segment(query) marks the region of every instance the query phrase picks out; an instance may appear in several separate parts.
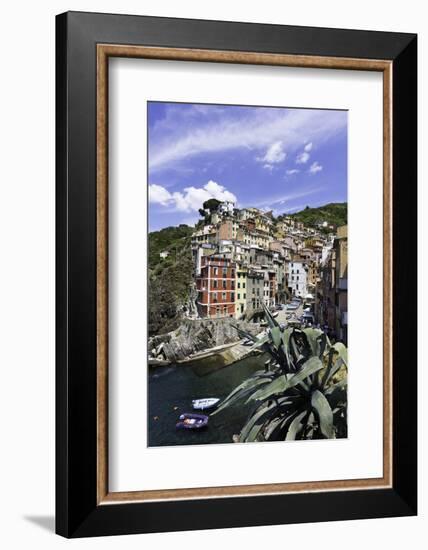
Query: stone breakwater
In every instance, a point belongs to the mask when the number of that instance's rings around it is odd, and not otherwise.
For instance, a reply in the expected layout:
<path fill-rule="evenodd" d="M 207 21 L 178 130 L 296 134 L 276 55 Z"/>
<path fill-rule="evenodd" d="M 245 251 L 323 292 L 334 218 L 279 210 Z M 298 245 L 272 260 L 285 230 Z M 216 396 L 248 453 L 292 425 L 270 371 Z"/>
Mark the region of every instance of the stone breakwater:
<path fill-rule="evenodd" d="M 226 319 L 203 319 L 199 320 L 185 319 L 181 322 L 180 327 L 173 331 L 166 334 L 150 337 L 148 343 L 149 359 L 159 362 L 166 362 L 175 363 L 183 361 L 194 355 L 204 351 L 208 351 L 213 348 L 239 342 L 241 339 L 233 324 L 255 336 L 263 330 L 258 323 L 252 323 L 224 318 Z"/>

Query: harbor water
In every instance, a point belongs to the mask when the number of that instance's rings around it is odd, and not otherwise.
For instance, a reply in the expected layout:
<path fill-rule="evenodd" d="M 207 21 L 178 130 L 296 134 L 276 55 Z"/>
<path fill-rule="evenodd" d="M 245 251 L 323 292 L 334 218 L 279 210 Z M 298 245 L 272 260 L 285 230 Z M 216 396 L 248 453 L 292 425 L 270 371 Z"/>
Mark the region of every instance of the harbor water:
<path fill-rule="evenodd" d="M 149 446 L 189 445 L 219 443 L 232 443 L 233 435 L 239 433 L 254 405 L 246 405 L 242 403 L 219 412 L 219 414 L 209 418 L 208 427 L 201 430 L 176 430 L 176 424 L 181 414 L 194 412 L 208 415 L 211 411 L 192 411 L 192 399 L 215 397 L 223 399 L 237 386 L 256 371 L 262 369 L 266 358 L 262 355 L 248 357 L 232 365 L 214 370 L 208 368 L 205 375 L 203 364 L 197 366 L 179 365 L 149 368 L 148 391 L 149 412 L 148 419 L 148 442 Z"/>

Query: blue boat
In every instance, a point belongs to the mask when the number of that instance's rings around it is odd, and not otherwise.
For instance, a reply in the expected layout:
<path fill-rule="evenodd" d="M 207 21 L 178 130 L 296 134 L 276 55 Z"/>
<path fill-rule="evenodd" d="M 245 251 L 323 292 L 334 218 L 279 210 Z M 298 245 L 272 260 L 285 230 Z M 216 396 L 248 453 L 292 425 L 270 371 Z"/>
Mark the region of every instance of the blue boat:
<path fill-rule="evenodd" d="M 179 416 L 179 421 L 176 425 L 176 429 L 185 429 L 196 430 L 201 429 L 207 426 L 208 422 L 208 416 L 200 414 L 190 413 L 185 413 Z"/>

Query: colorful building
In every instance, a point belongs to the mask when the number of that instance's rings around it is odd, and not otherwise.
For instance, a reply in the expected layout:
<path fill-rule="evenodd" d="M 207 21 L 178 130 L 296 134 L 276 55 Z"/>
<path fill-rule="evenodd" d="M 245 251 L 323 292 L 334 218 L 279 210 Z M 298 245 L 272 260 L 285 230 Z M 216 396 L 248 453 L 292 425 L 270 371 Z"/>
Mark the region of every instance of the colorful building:
<path fill-rule="evenodd" d="M 264 275 L 263 271 L 250 269 L 247 275 L 247 290 L 246 297 L 247 301 L 246 308 L 249 312 L 262 309 L 264 286 Z"/>
<path fill-rule="evenodd" d="M 236 313 L 235 308 L 235 298 L 236 290 L 235 286 L 236 276 L 236 264 L 220 255 L 202 256 L 200 274 L 196 276 L 197 306 L 199 316 L 203 318 L 230 317 L 234 317 Z"/>
<path fill-rule="evenodd" d="M 289 264 L 288 286 L 292 295 L 299 297 L 305 297 L 307 293 L 307 271 L 308 269 L 306 263 L 302 260 L 294 258 Z"/>
<path fill-rule="evenodd" d="M 248 270 L 246 266 L 241 264 L 237 264 L 236 269 L 235 290 L 236 288 L 235 305 L 235 317 L 239 318 L 246 312 L 247 302 L 247 276 Z"/>

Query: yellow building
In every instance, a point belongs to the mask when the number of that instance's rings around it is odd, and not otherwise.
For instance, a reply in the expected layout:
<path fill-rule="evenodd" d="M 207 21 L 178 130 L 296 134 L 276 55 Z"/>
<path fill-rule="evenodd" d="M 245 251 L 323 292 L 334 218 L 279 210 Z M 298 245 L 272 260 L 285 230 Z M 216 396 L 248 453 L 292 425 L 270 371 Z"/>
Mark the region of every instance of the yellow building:
<path fill-rule="evenodd" d="M 267 233 L 271 230 L 272 222 L 267 216 L 263 215 L 259 215 L 255 217 L 255 225 L 257 230 L 260 231 Z"/>
<path fill-rule="evenodd" d="M 272 239 L 273 238 L 269 235 L 262 233 L 257 233 L 256 238 L 256 245 L 261 248 L 264 249 L 269 249 L 269 244 Z"/>
<path fill-rule="evenodd" d="M 238 320 L 245 312 L 246 308 L 247 278 L 247 268 L 243 265 L 237 264 L 235 275 L 235 316 Z"/>

